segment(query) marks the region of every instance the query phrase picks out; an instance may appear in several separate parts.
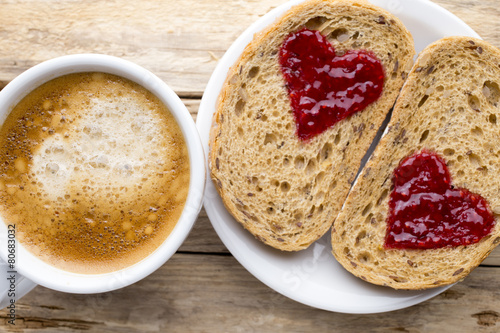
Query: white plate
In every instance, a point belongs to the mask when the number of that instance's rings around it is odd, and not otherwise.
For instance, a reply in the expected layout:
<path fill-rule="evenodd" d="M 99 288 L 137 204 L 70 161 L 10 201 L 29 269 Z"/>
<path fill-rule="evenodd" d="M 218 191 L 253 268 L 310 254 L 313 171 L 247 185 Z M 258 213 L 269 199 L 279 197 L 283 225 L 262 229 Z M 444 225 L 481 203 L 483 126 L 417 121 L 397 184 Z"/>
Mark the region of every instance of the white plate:
<path fill-rule="evenodd" d="M 276 291 L 294 300 L 313 307 L 337 312 L 352 313 L 375 313 L 401 309 L 422 302 L 444 291 L 447 287 L 438 288 L 422 291 L 398 291 L 369 284 L 353 276 L 337 263 L 331 253 L 329 233 L 305 250 L 297 253 L 285 253 L 274 249 L 259 242 L 237 222 L 233 218 L 226 210 L 210 179 L 206 188 L 204 205 L 209 218 L 218 235 L 232 254 L 251 274 Z M 445 36 L 460 35 L 480 37 L 462 21 L 446 10 L 427 0 L 371 0 L 372 3 L 388 10 L 400 18 L 413 35 L 417 52 L 421 51 L 426 45 Z M 208 152 L 209 132 L 217 98 L 230 66 L 235 62 L 245 47 L 251 40 L 256 32 L 260 31 L 292 6 L 304 0 L 295 0 L 284 4 L 268 13 L 252 25 L 236 40 L 219 62 L 207 86 L 201 102 L 197 119 L 197 125 L 206 152 Z"/>

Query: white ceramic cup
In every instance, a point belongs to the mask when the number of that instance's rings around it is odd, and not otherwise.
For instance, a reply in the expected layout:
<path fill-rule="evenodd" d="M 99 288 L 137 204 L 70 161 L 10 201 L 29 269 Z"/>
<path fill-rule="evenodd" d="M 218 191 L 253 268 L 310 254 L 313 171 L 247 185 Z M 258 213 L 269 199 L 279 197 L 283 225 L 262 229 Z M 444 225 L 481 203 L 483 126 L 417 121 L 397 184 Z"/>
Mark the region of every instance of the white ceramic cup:
<path fill-rule="evenodd" d="M 111 56 L 92 54 L 82 54 L 59 57 L 39 64 L 21 74 L 0 91 L 0 127 L 9 113 L 19 101 L 34 89 L 47 81 L 66 74 L 81 72 L 101 72 L 113 74 L 126 78 L 139 84 L 157 96 L 170 110 L 179 124 L 187 145 L 190 162 L 190 179 L 188 196 L 181 217 L 170 234 L 156 250 L 138 263 L 118 271 L 102 274 L 79 274 L 65 271 L 50 265 L 35 256 L 25 249 L 21 242 L 16 240 L 15 265 L 13 269 L 6 264 L 8 260 L 8 229 L 0 216 L 0 308 L 7 306 L 12 298 L 12 287 L 8 278 L 12 273 L 8 271 L 17 271 L 14 290 L 16 300 L 29 291 L 37 284 L 59 291 L 74 293 L 98 293 L 118 289 L 134 283 L 150 274 L 166 262 L 178 249 L 189 233 L 201 208 L 206 177 L 206 171 L 204 154 L 200 139 L 192 117 L 177 95 L 159 78 L 147 70 L 131 62 Z"/>

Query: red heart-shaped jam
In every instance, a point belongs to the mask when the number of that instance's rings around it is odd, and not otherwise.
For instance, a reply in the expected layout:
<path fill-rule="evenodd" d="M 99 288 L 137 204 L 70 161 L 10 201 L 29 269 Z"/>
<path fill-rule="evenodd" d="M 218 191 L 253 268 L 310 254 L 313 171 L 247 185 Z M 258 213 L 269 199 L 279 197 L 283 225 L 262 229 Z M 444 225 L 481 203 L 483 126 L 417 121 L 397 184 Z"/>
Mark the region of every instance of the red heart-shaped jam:
<path fill-rule="evenodd" d="M 320 32 L 305 28 L 288 36 L 280 48 L 280 63 L 289 94 L 297 126 L 297 135 L 302 140 L 307 140 L 321 133 L 339 121 L 365 108 L 380 97 L 383 88 L 384 78 L 383 66 L 373 53 L 362 50 L 351 50 L 342 55 L 336 55 L 334 48 Z"/>
<path fill-rule="evenodd" d="M 424 150 L 404 159 L 395 170 L 393 176 L 394 187 L 389 200 L 389 212 L 385 243 L 386 248 L 411 249 L 429 249 L 472 244 L 476 243 L 491 232 L 495 222 L 486 200 L 479 195 L 462 188 L 454 188 L 451 184 L 451 177 L 445 162 L 441 157 L 434 153 Z"/>

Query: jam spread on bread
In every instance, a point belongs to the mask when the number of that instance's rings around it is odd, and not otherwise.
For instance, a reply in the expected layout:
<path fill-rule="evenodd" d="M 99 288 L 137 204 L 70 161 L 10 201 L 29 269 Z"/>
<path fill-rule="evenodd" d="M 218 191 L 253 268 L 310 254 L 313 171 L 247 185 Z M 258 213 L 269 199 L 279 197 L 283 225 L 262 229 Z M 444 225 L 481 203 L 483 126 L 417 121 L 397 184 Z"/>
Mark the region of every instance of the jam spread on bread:
<path fill-rule="evenodd" d="M 490 233 L 494 225 L 494 219 L 487 202 L 484 198 L 463 188 L 455 188 L 451 183 L 451 177 L 445 162 L 442 158 L 435 153 L 424 150 L 402 160 L 398 167 L 394 170 L 393 179 L 394 188 L 389 198 L 389 212 L 385 243 L 385 248 L 410 249 L 431 249 L 452 246 L 469 245 L 477 242 Z"/>
<path fill-rule="evenodd" d="M 290 34 L 285 40 L 280 49 L 279 60 L 289 94 L 292 108 L 295 117 L 298 137 L 302 140 L 307 140 L 323 132 L 341 120 L 364 109 L 379 98 L 382 93 L 384 81 L 384 70 L 381 63 L 372 52 L 361 50 L 350 50 L 341 55 L 337 55 L 332 45 L 319 31 L 315 31 L 305 28 L 297 32 Z"/>

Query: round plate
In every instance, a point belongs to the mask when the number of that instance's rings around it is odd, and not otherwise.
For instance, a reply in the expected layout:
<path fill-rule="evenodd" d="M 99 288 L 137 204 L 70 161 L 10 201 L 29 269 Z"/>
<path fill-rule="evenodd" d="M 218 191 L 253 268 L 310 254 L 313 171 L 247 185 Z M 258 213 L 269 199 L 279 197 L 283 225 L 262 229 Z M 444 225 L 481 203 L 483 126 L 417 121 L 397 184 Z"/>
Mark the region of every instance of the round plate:
<path fill-rule="evenodd" d="M 424 301 L 446 290 L 450 286 L 420 291 L 399 291 L 369 284 L 353 276 L 337 263 L 332 254 L 329 233 L 313 244 L 306 250 L 294 253 L 281 252 L 259 242 L 236 221 L 226 210 L 211 181 L 208 180 L 205 195 L 205 208 L 212 225 L 223 242 L 232 254 L 251 274 L 276 291 L 290 298 L 307 305 L 326 310 L 348 313 L 376 313 L 404 308 Z M 372 3 L 388 10 L 401 19 L 413 36 L 417 53 L 430 43 L 445 36 L 460 35 L 479 37 L 472 29 L 451 13 L 427 0 L 371 0 Z M 259 32 L 290 8 L 304 0 L 297 0 L 285 3 L 265 15 L 247 29 L 233 44 L 221 59 L 210 79 L 202 99 L 197 118 L 197 125 L 206 152 L 208 152 L 209 133 L 217 99 L 229 68 L 238 58 L 247 44 L 252 40 L 254 33 Z"/>

